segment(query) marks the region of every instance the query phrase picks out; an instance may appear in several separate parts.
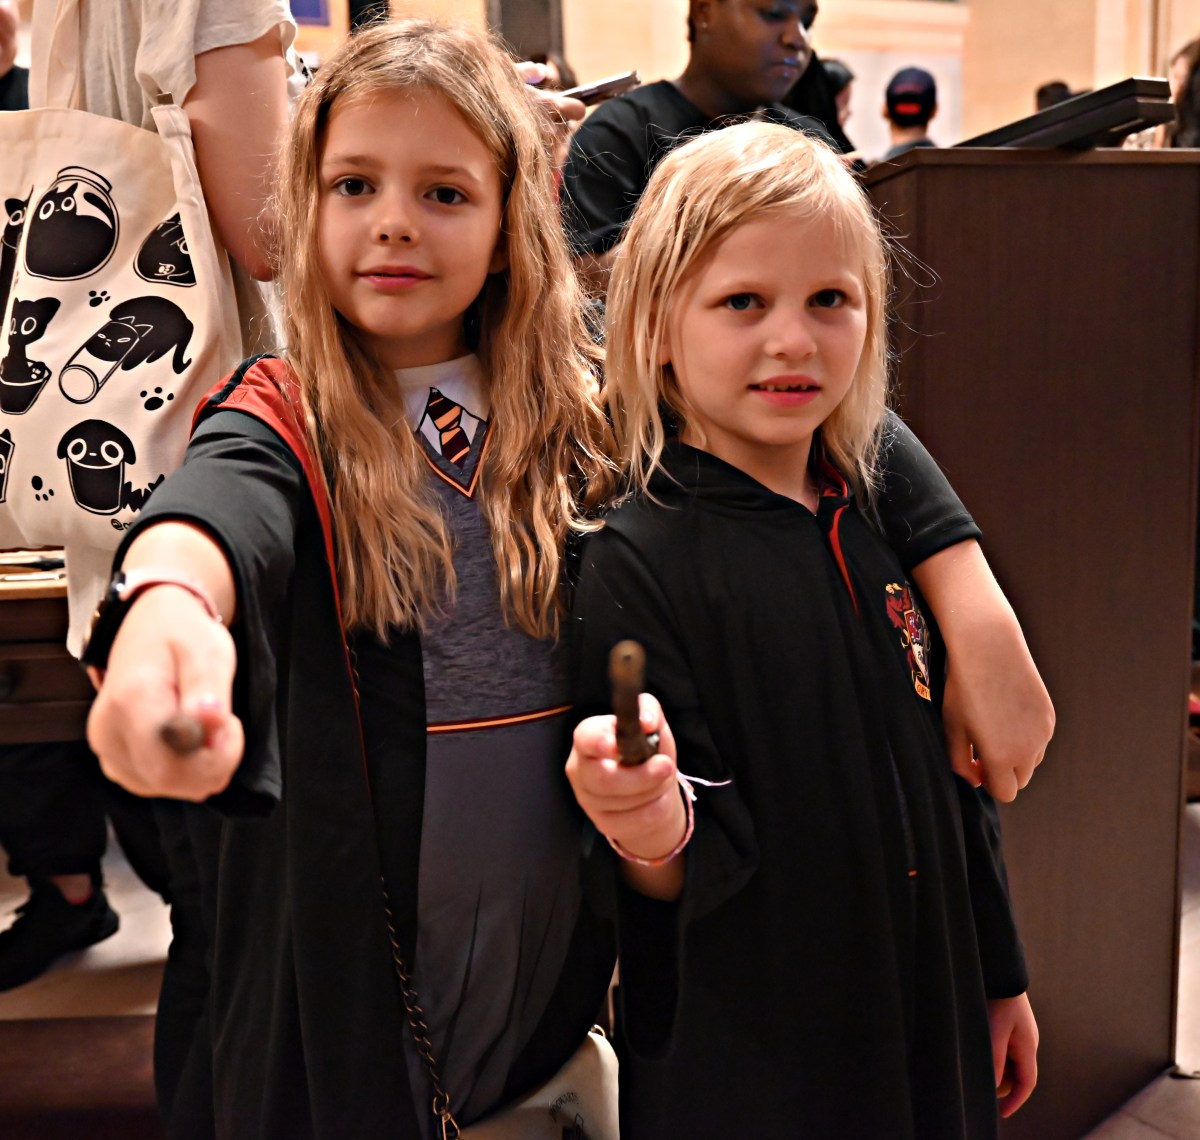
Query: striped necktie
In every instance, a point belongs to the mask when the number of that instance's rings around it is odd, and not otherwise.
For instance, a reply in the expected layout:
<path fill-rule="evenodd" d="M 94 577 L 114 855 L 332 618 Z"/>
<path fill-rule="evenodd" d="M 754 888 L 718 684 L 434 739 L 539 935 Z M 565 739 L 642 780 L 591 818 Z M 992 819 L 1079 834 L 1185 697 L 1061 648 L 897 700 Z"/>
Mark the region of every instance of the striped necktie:
<path fill-rule="evenodd" d="M 436 389 L 430 389 L 430 396 L 425 410 L 438 431 L 442 457 L 461 468 L 470 451 L 470 442 L 460 423 L 464 409 L 457 403 L 445 396 Z"/>

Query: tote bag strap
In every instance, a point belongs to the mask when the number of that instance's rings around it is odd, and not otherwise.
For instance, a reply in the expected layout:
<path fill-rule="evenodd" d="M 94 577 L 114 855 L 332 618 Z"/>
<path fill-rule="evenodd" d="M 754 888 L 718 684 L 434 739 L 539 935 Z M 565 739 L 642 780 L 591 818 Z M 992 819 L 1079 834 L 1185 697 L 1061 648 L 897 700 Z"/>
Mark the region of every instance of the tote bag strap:
<path fill-rule="evenodd" d="M 82 109 L 82 93 L 79 82 L 80 60 L 80 0 L 58 0 L 51 32 L 47 57 L 46 80 L 46 105 L 50 107 Z"/>

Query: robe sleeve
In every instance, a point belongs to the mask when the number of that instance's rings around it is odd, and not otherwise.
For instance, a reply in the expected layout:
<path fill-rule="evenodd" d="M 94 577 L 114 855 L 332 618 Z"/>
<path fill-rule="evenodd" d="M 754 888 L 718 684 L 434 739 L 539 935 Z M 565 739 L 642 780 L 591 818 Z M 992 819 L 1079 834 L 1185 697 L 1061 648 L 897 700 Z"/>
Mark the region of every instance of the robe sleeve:
<path fill-rule="evenodd" d="M 224 551 L 234 572 L 238 613 L 231 628 L 238 658 L 234 687 L 234 711 L 245 727 L 245 753 L 230 787 L 208 802 L 229 814 L 262 814 L 279 799 L 282 781 L 276 701 L 278 656 L 285 616 L 284 604 L 294 568 L 296 537 L 303 505 L 310 500 L 299 465 L 280 438 L 270 428 L 240 411 L 217 411 L 200 425 L 187 449 L 183 466 L 157 488 L 117 553 L 116 564 L 119 568 L 132 539 L 150 524 L 171 520 L 190 522 L 206 531 Z"/>
<path fill-rule="evenodd" d="M 972 788 L 966 781 L 955 777 L 963 825 L 968 884 L 986 996 L 990 999 L 1013 997 L 1025 992 L 1029 982 L 1024 952 L 1012 908 L 1001 842 L 1000 823 L 995 802 L 985 790 Z"/>
<path fill-rule="evenodd" d="M 632 542 L 610 527 L 592 538 L 586 546 L 571 618 L 576 681 L 576 713 L 579 718 L 612 711 L 606 663 L 613 644 L 628 637 L 643 643 L 647 657 L 646 690 L 660 699 L 676 742 L 680 772 L 721 786 L 696 785 L 695 831 L 686 851 L 685 885 L 681 897 L 672 904 L 650 899 L 623 885 L 619 857 L 592 828 L 585 840 L 584 885 L 593 908 L 616 923 L 621 964 L 621 995 L 626 1039 L 639 1055 L 660 1056 L 669 1048 L 679 1007 L 682 946 L 688 923 L 714 909 L 742 888 L 758 865 L 759 851 L 751 816 L 738 792 L 734 770 L 717 751 L 705 720 L 692 671 L 678 635 L 683 625 Z"/>
<path fill-rule="evenodd" d="M 980 538 L 981 532 L 939 467 L 918 439 L 899 417 L 889 411 L 879 461 L 883 476 L 883 487 L 875 502 L 879 523 L 889 545 L 900 559 L 906 573 L 927 558 L 961 541 Z"/>

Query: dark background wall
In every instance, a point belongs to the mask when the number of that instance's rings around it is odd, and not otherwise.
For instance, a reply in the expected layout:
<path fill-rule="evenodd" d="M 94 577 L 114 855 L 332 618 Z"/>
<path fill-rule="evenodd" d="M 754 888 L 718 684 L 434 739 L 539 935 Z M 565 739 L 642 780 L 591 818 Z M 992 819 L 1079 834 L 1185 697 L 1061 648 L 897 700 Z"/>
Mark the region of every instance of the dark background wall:
<path fill-rule="evenodd" d="M 503 34 L 520 56 L 525 57 L 537 52 L 562 51 L 562 29 L 561 0 L 488 0 L 487 13 L 490 25 Z M 350 22 L 352 28 L 388 14 L 388 0 L 349 0 Z"/>

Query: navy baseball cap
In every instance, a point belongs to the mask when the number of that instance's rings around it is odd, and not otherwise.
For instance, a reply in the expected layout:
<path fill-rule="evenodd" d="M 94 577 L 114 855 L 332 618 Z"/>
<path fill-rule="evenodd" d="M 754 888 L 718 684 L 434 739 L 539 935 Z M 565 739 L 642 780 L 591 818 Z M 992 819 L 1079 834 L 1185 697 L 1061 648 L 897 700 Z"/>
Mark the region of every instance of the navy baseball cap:
<path fill-rule="evenodd" d="M 921 126 L 929 121 L 937 102 L 936 82 L 930 73 L 921 68 L 909 67 L 901 70 L 890 80 L 886 92 L 886 100 L 889 116 L 897 126 Z"/>

